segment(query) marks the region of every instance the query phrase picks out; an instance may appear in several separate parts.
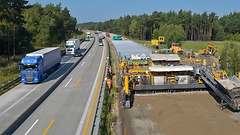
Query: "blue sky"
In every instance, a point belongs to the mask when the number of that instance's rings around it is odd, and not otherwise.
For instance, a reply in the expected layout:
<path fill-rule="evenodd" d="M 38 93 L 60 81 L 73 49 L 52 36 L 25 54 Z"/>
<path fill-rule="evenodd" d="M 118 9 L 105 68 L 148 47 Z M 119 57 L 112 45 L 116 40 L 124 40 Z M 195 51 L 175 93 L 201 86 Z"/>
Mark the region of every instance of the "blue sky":
<path fill-rule="evenodd" d="M 145 13 L 151 15 L 153 11 L 158 11 L 167 12 L 171 10 L 177 12 L 181 9 L 186 10 L 190 10 L 194 13 L 203 13 L 205 10 L 207 13 L 216 12 L 217 16 L 221 16 L 226 15 L 232 12 L 240 12 L 240 0 L 118 0 L 120 1 L 114 0 L 61 0 L 63 1 L 57 0 L 29 0 L 29 4 L 33 4 L 37 2 L 44 6 L 47 4 L 52 3 L 55 5 L 61 3 L 63 8 L 66 7 L 69 9 L 72 16 L 77 18 L 78 23 L 91 22 L 89 21 L 96 22 L 102 22 L 111 19 L 116 19 L 121 16 L 128 15 L 139 15 Z"/>

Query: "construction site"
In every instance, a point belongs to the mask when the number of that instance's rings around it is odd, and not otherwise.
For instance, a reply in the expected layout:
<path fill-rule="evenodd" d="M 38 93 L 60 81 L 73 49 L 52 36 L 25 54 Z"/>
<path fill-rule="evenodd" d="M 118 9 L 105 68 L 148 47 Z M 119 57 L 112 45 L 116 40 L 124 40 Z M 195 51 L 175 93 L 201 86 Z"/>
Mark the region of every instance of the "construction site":
<path fill-rule="evenodd" d="M 170 49 L 161 49 L 157 46 L 158 51 L 153 51 L 146 47 L 129 40 L 124 40 L 120 41 L 112 41 L 118 55 L 119 68 L 120 77 L 119 85 L 122 89 L 121 93 L 122 97 L 120 102 L 122 106 L 122 122 L 124 126 L 124 134 L 138 135 L 145 134 L 165 134 L 169 135 L 204 134 L 218 134 L 222 135 L 229 134 L 239 134 L 240 130 L 240 116 L 238 113 L 240 109 L 240 72 L 233 76 L 228 76 L 227 73 L 219 68 L 218 58 L 213 55 L 219 50 L 213 45 L 207 44 L 205 49 L 198 52 L 189 52 L 185 50 L 177 43 L 173 43 Z"/>

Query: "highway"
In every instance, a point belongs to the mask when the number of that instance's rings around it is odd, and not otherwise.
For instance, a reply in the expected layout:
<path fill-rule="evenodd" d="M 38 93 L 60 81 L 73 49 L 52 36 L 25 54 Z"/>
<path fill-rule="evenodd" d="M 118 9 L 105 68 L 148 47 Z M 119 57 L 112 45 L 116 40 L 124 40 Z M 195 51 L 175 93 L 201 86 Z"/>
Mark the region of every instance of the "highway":
<path fill-rule="evenodd" d="M 19 119 L 26 120 L 16 131 L 14 134 L 43 134 L 46 129 L 45 125 L 47 121 L 49 126 L 48 118 L 51 122 L 54 119 L 53 129 L 55 125 L 61 127 L 56 129 L 62 129 L 66 131 L 76 132 L 77 129 L 74 130 L 66 128 L 62 128 L 61 126 L 71 125 L 71 123 L 75 123 L 74 125 L 78 127 L 84 108 L 86 105 L 91 89 L 92 83 L 96 77 L 97 69 L 98 65 L 96 66 L 91 66 L 97 63 L 99 64 L 102 53 L 103 50 L 99 49 L 95 44 L 89 52 L 81 61 L 75 69 L 71 72 L 53 92 L 33 113 L 26 110 L 36 102 L 40 97 L 48 92 L 47 90 L 55 84 L 73 64 L 77 62 L 81 58 L 77 57 L 67 56 L 62 57 L 61 62 L 61 67 L 40 84 L 34 84 L 30 85 L 20 84 L 18 86 L 1 96 L 0 97 L 0 134 L 2 134 L 9 126 L 13 124 L 15 120 Z M 85 52 L 91 45 L 93 41 L 82 43 L 81 48 Z M 30 122 L 33 119 L 37 117 L 35 125 L 37 127 L 37 131 L 34 126 L 30 131 L 29 129 L 34 124 Z M 19 117 L 24 113 L 32 114 L 28 119 Z M 21 123 L 18 122 L 15 126 L 17 128 Z M 10 133 L 16 129 L 10 128 Z M 75 116 L 71 118 L 75 120 L 71 120 L 70 116 Z M 72 121 L 69 124 L 68 120 Z M 30 127 L 26 127 L 30 124 Z M 51 133 L 51 130 L 48 131 Z M 76 124 L 76 120 L 78 123 Z M 54 134 L 58 134 L 58 132 Z"/>
<path fill-rule="evenodd" d="M 97 41 L 88 53 L 74 69 L 62 82 L 44 102 L 40 105 L 22 125 L 18 128 L 14 134 L 18 135 L 21 134 L 27 135 L 28 134 L 46 134 L 55 135 L 78 134 L 83 133 L 84 128 L 87 123 L 83 121 L 85 121 L 88 115 L 87 110 L 89 109 L 93 94 L 95 90 L 94 85 L 98 80 L 99 71 L 101 62 L 103 58 L 103 47 L 99 47 Z"/>

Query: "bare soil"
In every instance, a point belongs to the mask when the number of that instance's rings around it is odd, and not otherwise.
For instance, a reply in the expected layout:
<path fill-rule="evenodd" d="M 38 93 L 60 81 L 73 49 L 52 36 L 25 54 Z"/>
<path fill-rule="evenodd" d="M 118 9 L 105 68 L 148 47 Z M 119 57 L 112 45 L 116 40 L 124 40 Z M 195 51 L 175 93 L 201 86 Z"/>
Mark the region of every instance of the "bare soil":
<path fill-rule="evenodd" d="M 226 109 L 221 111 L 217 102 L 208 92 L 194 92 L 190 93 L 177 93 L 171 94 L 145 95 L 135 95 L 135 99 L 133 107 L 130 109 L 122 110 L 123 118 L 123 123 L 124 129 L 123 134 L 132 135 L 239 135 L 240 133 L 240 113 L 234 113 Z"/>

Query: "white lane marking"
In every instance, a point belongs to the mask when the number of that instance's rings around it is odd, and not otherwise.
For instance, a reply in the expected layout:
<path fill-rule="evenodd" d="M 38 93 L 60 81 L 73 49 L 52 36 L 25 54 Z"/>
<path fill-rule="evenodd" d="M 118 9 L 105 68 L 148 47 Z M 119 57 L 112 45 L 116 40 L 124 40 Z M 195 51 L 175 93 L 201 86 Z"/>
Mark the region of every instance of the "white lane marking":
<path fill-rule="evenodd" d="M 86 63 L 84 61 L 81 66 L 82 66 Z"/>
<path fill-rule="evenodd" d="M 38 118 L 33 124 L 27 131 L 24 135 L 27 135 L 36 124 L 39 120 Z"/>
<path fill-rule="evenodd" d="M 90 54 L 90 52 L 88 56 L 92 55 Z"/>
<path fill-rule="evenodd" d="M 34 91 L 39 85 L 38 85 L 31 90 L 25 95 L 21 98 L 18 100 L 13 104 L 5 110 L 4 111 L 0 113 L 0 117 L 12 108 L 22 100 Z M 47 81 L 49 78 L 55 74 L 66 65 L 66 63 L 60 66 L 62 67 L 59 68 L 47 78 L 43 81 Z"/>
<path fill-rule="evenodd" d="M 71 78 L 67 83 L 65 86 L 66 88 L 67 86 L 71 81 L 73 78 Z"/>
<path fill-rule="evenodd" d="M 95 48 L 91 49 L 94 50 L 94 49 Z"/>
<path fill-rule="evenodd" d="M 63 64 L 69 63 L 74 57 L 70 58 L 66 63 Z"/>
<path fill-rule="evenodd" d="M 2 112 L 1 112 L 0 116 L 7 112 L 8 111 L 22 100 L 32 92 L 40 85 L 38 85 L 31 90 L 25 95 L 16 102 L 9 107 L 5 110 Z"/>
<path fill-rule="evenodd" d="M 85 121 L 90 105 L 91 101 L 93 97 L 94 91 L 96 87 L 98 78 L 99 78 L 100 70 L 102 66 L 99 66 L 96 78 L 95 79 L 94 84 L 91 91 L 90 95 L 89 95 L 87 103 L 84 109 L 84 111 L 80 121 L 76 132 L 75 135 L 80 135 Z M 102 57 L 100 62 L 102 62 L 105 51 L 105 49 L 103 49 L 103 52 Z"/>

